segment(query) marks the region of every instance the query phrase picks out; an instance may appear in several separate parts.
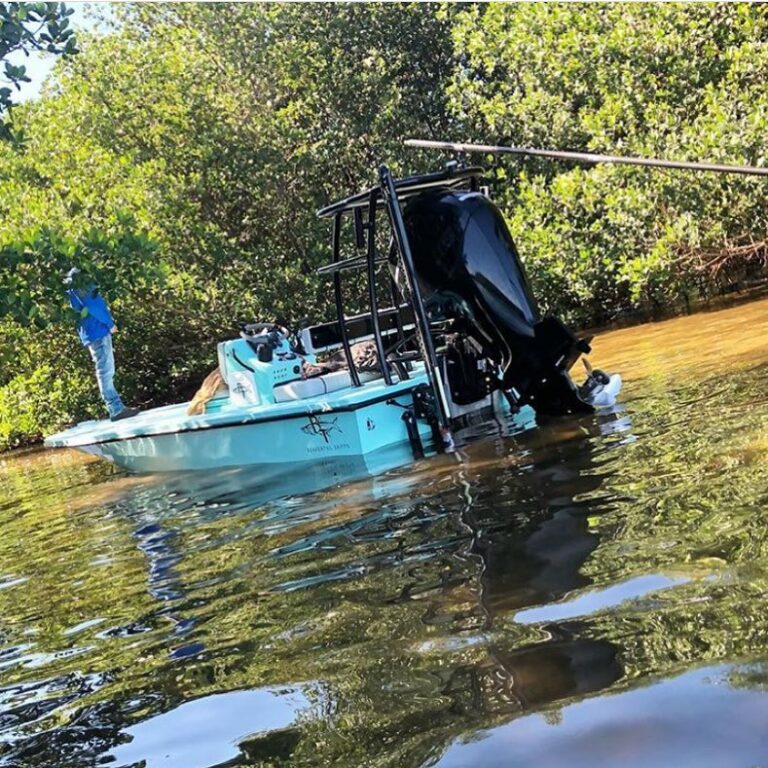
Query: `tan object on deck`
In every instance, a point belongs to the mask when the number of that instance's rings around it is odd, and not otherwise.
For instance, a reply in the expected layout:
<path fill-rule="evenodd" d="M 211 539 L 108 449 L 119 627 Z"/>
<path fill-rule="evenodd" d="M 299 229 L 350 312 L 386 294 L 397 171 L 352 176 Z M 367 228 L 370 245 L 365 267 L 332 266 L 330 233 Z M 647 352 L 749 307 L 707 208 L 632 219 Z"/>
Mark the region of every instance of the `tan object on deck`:
<path fill-rule="evenodd" d="M 198 390 L 190 402 L 187 409 L 187 414 L 191 416 L 196 415 L 204 415 L 207 403 L 218 394 L 227 391 L 227 385 L 222 376 L 219 367 L 207 376 Z"/>

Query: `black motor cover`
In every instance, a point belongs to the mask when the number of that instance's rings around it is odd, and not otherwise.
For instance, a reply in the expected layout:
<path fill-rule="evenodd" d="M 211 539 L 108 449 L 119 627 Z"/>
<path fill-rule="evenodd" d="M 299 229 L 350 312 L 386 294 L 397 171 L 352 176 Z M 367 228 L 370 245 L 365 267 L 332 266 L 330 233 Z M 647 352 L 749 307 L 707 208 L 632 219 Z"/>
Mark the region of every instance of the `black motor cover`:
<path fill-rule="evenodd" d="M 521 402 L 533 404 L 539 413 L 557 414 L 592 411 L 592 407 L 580 399 L 567 371 L 582 352 L 589 352 L 589 347 L 554 317 L 540 318 L 524 269 L 503 217 L 497 207 L 480 193 L 434 190 L 410 199 L 404 210 L 404 218 L 415 267 L 431 319 L 453 319 L 458 331 L 466 333 L 479 343 L 487 356 L 498 364 L 502 372 L 502 387 L 508 390 L 513 388 L 519 393 Z"/>

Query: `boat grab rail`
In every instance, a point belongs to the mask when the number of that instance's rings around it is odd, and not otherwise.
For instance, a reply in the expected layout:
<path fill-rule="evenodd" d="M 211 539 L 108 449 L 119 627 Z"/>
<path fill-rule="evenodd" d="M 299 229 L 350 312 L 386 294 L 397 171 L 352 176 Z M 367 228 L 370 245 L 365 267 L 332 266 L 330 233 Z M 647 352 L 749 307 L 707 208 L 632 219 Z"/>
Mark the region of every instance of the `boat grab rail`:
<path fill-rule="evenodd" d="M 462 168 L 452 164 L 443 171 L 430 174 L 419 175 L 393 180 L 398 199 L 402 200 L 432 188 L 441 187 L 455 187 L 484 175 L 485 171 L 484 167 L 477 166 Z M 329 217 L 368 207 L 372 198 L 375 207 L 386 208 L 387 204 L 380 186 L 372 187 L 319 209 L 316 214 L 322 218 Z"/>

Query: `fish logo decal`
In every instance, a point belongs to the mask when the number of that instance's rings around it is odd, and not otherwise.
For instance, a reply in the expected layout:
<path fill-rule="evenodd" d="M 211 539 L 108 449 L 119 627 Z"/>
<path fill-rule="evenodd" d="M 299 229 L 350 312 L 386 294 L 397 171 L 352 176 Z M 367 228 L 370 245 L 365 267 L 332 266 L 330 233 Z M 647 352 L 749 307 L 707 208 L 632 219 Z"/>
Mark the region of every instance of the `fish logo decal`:
<path fill-rule="evenodd" d="M 329 434 L 335 431 L 343 433 L 337 423 L 338 417 L 332 420 L 326 419 L 319 419 L 315 414 L 308 417 L 309 423 L 300 429 L 307 435 L 322 436 L 324 441 L 327 443 L 329 442 Z"/>

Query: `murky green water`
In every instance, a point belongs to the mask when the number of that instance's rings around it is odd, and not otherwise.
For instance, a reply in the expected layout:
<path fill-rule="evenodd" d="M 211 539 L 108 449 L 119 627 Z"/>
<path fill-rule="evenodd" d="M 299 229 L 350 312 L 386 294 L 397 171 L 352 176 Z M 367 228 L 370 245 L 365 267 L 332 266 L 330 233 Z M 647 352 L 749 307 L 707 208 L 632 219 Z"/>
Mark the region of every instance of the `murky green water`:
<path fill-rule="evenodd" d="M 63 452 L 0 459 L 0 766 L 37 766 L 392 766 L 741 766 L 768 766 L 768 301 L 609 334 L 597 341 L 594 359 L 628 378 L 621 409 L 595 418 L 559 422 L 514 438 L 495 436 L 467 445 L 458 456 L 439 457 L 377 477 L 303 496 L 268 501 L 241 476 L 190 481 L 120 475 L 106 465 Z"/>

